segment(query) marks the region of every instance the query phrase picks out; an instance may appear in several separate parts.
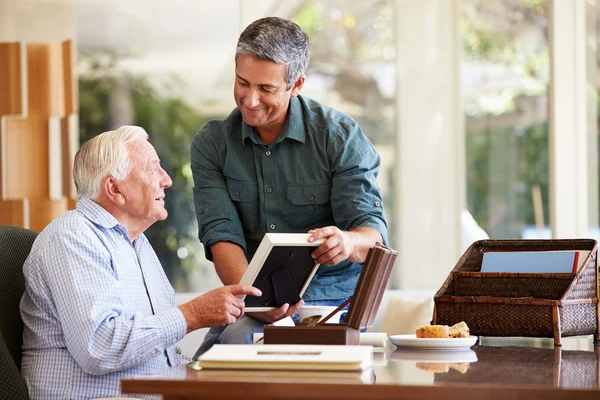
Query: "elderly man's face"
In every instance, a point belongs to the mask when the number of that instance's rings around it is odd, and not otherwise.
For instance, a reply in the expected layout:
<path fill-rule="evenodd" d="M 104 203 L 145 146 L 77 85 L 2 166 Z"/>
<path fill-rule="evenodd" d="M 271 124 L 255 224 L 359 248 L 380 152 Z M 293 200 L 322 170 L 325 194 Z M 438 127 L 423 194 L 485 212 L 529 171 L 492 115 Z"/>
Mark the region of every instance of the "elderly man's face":
<path fill-rule="evenodd" d="M 256 128 L 259 133 L 269 130 L 281 130 L 285 122 L 290 99 L 292 95 L 292 90 L 288 90 L 285 74 L 285 69 L 283 65 L 268 61 L 256 59 L 249 55 L 239 55 L 237 62 L 234 89 L 234 97 L 237 105 L 242 114 L 244 122 Z"/>
<path fill-rule="evenodd" d="M 145 140 L 137 140 L 129 144 L 130 165 L 132 169 L 127 178 L 119 185 L 125 199 L 124 209 L 130 218 L 142 225 L 150 226 L 156 221 L 166 219 L 168 214 L 164 203 L 165 194 L 164 190 L 172 185 L 171 179 L 161 166 L 159 157 L 151 144 Z"/>

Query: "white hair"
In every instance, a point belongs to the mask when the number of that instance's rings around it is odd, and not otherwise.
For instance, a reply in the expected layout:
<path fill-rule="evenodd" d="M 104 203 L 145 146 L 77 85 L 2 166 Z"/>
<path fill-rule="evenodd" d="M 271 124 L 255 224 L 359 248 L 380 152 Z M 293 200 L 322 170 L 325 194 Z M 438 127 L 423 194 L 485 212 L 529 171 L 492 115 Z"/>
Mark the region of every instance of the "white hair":
<path fill-rule="evenodd" d="M 79 198 L 86 198 L 94 200 L 99 196 L 102 190 L 102 182 L 108 175 L 120 180 L 125 179 L 131 170 L 128 145 L 137 140 L 148 140 L 148 135 L 142 127 L 125 125 L 115 130 L 102 133 L 83 144 L 75 156 L 73 168 L 73 176 Z"/>

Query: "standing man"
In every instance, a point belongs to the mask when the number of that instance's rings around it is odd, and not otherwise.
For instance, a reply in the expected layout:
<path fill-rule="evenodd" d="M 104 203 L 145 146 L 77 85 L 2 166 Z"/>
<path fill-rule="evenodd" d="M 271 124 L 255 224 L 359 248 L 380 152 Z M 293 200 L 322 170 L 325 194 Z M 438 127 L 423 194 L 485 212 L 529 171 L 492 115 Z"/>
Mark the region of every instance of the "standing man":
<path fill-rule="evenodd" d="M 25 379 L 31 399 L 84 399 L 119 396 L 120 380 L 125 375 L 154 373 L 187 361 L 173 345 L 187 333 L 202 327 L 211 327 L 234 323 L 244 313 L 244 302 L 236 296 L 241 294 L 260 295 L 258 289 L 242 285 L 226 286 L 209 292 L 177 307 L 174 303 L 174 292 L 157 257 L 143 232 L 155 222 L 166 218 L 165 191 L 172 184 L 144 130 L 138 127 L 126 126 L 101 134 L 84 144 L 75 156 L 73 172 L 79 200 L 76 210 L 68 211 L 48 225 L 37 237 L 24 266 L 26 289 L 21 301 L 21 314 L 24 324 L 21 371 Z"/>
<path fill-rule="evenodd" d="M 194 137 L 191 147 L 191 164 L 194 180 L 195 207 L 199 226 L 199 237 L 222 282 L 227 285 L 238 283 L 265 233 L 311 233 L 309 240 L 326 239 L 313 253 L 313 258 L 321 265 L 298 305 L 286 304 L 270 312 L 248 314 L 231 327 L 211 329 L 197 356 L 215 343 L 251 343 L 253 333 L 261 331 L 264 323 L 271 323 L 286 316 L 293 316 L 303 304 L 318 304 L 339 305 L 353 294 L 366 254 L 375 244 L 386 240 L 387 228 L 380 191 L 376 181 L 381 159 L 354 119 L 299 94 L 306 79 L 305 72 L 309 63 L 310 43 L 308 36 L 292 21 L 269 16 L 253 22 L 241 34 L 237 44 L 234 95 L 237 106 L 227 118 L 210 122 Z"/>

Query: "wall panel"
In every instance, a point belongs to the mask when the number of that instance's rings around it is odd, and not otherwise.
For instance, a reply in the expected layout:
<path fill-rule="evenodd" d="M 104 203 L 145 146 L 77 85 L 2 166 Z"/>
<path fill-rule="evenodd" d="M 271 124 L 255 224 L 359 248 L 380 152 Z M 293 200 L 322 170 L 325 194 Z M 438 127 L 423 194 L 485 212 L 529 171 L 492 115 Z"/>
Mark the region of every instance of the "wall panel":
<path fill-rule="evenodd" d="M 0 182 L 1 186 L 0 207 L 0 224 L 16 225 L 40 231 L 53 219 L 76 205 L 74 186 L 72 180 L 72 162 L 78 146 L 77 117 L 77 87 L 73 64 L 73 42 L 66 41 L 61 43 L 0 43 L 0 87 L 9 89 L 0 91 Z"/>

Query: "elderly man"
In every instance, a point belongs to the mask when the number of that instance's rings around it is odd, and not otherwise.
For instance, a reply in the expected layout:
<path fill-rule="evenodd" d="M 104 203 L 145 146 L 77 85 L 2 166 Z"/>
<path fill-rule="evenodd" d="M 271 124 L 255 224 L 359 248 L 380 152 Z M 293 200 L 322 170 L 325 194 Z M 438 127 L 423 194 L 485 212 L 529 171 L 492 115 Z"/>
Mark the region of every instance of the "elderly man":
<path fill-rule="evenodd" d="M 120 378 L 126 374 L 151 373 L 185 361 L 173 345 L 187 333 L 202 327 L 213 327 L 235 322 L 244 313 L 244 303 L 236 295 L 261 295 L 257 288 L 239 285 L 226 286 L 209 292 L 177 308 L 174 304 L 174 292 L 153 250 L 143 232 L 155 222 L 166 218 L 165 191 L 172 184 L 144 130 L 138 127 L 126 126 L 104 133 L 84 144 L 75 157 L 73 173 L 79 199 L 76 210 L 66 212 L 45 228 L 38 236 L 24 267 L 26 290 L 21 302 L 21 313 L 24 323 L 22 371 L 32 399 L 83 399 L 118 395 L 120 391 Z"/>
<path fill-rule="evenodd" d="M 310 45 L 308 36 L 292 21 L 269 16 L 253 22 L 239 36 L 235 57 L 234 98 L 237 106 L 227 118 L 209 122 L 193 139 L 191 154 L 196 213 L 199 225 L 199 236 L 223 283 L 231 284 L 239 281 L 265 233 L 291 232 L 312 234 L 309 240 L 326 239 L 313 253 L 313 258 L 321 265 L 299 304 L 285 304 L 279 308 L 265 313 L 255 313 L 226 328 L 211 329 L 198 353 L 202 353 L 213 343 L 249 343 L 252 339 L 252 334 L 262 330 L 263 325 L 294 314 L 304 304 L 339 305 L 353 294 L 364 260 L 370 248 L 386 239 L 387 227 L 381 194 L 376 179 L 380 164 L 379 155 L 353 118 L 299 94 L 306 80 L 305 72 L 309 63 Z"/>

